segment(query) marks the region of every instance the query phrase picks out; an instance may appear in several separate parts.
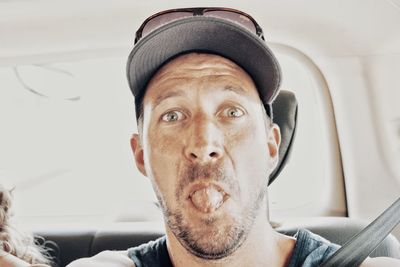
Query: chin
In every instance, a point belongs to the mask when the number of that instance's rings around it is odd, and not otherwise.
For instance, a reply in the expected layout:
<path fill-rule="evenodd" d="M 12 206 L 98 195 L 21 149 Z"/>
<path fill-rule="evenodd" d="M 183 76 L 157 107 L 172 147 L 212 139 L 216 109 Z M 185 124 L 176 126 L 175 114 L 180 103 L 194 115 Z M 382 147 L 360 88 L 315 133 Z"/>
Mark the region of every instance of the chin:
<path fill-rule="evenodd" d="M 247 236 L 247 232 L 242 223 L 240 223 L 232 218 L 224 218 L 215 216 L 211 216 L 207 218 L 194 221 L 189 219 L 185 223 L 181 222 L 180 224 L 170 225 L 170 227 L 173 233 L 182 246 L 190 253 L 202 259 L 215 260 L 224 258 L 230 255 L 238 249 L 243 243 Z"/>
<path fill-rule="evenodd" d="M 189 252 L 198 257 L 204 259 L 220 259 L 226 257 L 230 255 L 238 249 L 243 243 L 245 239 L 244 236 L 245 234 L 243 229 L 234 227 L 228 227 L 221 231 L 220 230 L 214 231 L 200 231 L 196 233 L 185 232 L 181 232 L 179 237 L 179 241 Z"/>

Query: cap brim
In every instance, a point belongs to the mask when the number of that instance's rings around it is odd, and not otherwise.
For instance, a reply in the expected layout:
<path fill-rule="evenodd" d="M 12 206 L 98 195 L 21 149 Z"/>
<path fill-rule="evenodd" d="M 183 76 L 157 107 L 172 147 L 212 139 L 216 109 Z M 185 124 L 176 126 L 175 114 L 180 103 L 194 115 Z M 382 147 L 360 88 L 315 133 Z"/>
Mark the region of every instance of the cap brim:
<path fill-rule="evenodd" d="M 278 93 L 281 78 L 280 67 L 274 55 L 262 39 L 253 33 L 236 23 L 225 20 L 212 17 L 197 16 L 174 21 L 161 27 L 141 39 L 135 46 L 129 56 L 127 64 L 127 74 L 130 88 L 135 97 L 143 96 L 148 82 L 155 73 L 164 63 L 180 54 L 196 51 L 208 52 L 222 56 L 231 60 L 240 66 L 251 76 L 255 83 L 259 92 L 260 97 L 264 104 L 270 104 Z"/>

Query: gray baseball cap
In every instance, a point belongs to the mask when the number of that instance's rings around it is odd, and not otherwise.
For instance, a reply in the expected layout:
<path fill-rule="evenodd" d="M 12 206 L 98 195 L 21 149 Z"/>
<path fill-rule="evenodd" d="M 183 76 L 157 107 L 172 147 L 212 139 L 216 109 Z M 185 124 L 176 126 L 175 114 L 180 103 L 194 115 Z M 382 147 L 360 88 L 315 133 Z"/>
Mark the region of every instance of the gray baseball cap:
<path fill-rule="evenodd" d="M 192 52 L 210 53 L 222 56 L 234 62 L 245 70 L 252 78 L 258 90 L 259 95 L 267 111 L 268 115 L 272 118 L 271 104 L 278 94 L 281 80 L 281 73 L 278 61 L 263 39 L 255 33 L 236 22 L 220 18 L 204 16 L 193 16 L 172 21 L 157 28 L 139 40 L 135 45 L 128 58 L 127 65 L 127 76 L 130 88 L 135 98 L 137 117 L 148 83 L 159 68 L 172 59 L 180 55 Z"/>

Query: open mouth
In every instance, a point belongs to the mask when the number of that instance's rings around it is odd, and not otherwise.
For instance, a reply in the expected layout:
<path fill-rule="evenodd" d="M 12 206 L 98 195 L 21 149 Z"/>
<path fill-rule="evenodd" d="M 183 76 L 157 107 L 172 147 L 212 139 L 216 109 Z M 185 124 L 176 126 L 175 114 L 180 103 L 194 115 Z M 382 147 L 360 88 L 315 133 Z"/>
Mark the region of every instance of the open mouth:
<path fill-rule="evenodd" d="M 214 184 L 198 184 L 193 187 L 190 194 L 189 193 L 189 198 L 195 208 L 199 211 L 203 213 L 210 213 L 214 212 L 221 207 L 226 200 L 229 196 L 222 188 Z"/>

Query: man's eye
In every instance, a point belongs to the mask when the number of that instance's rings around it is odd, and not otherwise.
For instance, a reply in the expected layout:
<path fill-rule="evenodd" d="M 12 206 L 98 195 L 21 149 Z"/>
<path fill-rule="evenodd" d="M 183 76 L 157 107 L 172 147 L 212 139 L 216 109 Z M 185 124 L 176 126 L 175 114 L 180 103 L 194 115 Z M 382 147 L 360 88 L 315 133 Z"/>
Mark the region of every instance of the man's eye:
<path fill-rule="evenodd" d="M 225 116 L 235 118 L 240 117 L 244 115 L 244 112 L 240 109 L 236 107 L 228 107 L 230 108 L 226 108 L 223 112 L 223 113 Z"/>
<path fill-rule="evenodd" d="M 178 111 L 171 111 L 164 114 L 161 119 L 164 121 L 168 122 L 177 121 L 183 119 L 184 116 L 183 113 L 182 113 Z"/>

